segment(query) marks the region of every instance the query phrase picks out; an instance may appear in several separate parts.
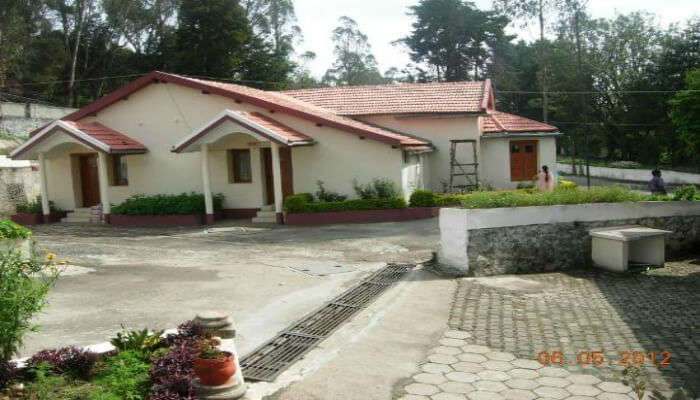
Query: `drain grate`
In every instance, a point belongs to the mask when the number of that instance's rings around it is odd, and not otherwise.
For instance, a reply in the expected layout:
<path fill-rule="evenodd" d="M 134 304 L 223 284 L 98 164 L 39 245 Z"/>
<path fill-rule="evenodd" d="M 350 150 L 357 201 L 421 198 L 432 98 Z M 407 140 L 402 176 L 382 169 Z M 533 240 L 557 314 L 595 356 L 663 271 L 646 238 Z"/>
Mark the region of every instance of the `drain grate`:
<path fill-rule="evenodd" d="M 368 305 L 377 297 L 395 282 L 402 278 L 414 266 L 405 264 L 389 264 L 355 286 L 291 325 L 272 339 L 245 356 L 240 362 L 243 374 L 246 380 L 271 382 L 287 368 L 322 341 L 355 313 Z"/>

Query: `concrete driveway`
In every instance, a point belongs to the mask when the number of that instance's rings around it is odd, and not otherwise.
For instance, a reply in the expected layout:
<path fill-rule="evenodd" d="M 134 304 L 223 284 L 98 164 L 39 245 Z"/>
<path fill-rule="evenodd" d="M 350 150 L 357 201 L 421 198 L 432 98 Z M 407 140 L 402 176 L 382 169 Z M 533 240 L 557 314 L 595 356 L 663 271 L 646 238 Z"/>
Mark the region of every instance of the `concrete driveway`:
<path fill-rule="evenodd" d="M 292 322 L 352 285 L 366 275 L 392 261 L 418 263 L 429 259 L 440 238 L 436 219 L 409 222 L 326 226 L 322 227 L 286 227 L 218 226 L 212 229 L 124 229 L 102 226 L 58 224 L 38 227 L 34 234 L 39 246 L 57 254 L 59 259 L 70 259 L 70 264 L 50 296 L 50 306 L 36 319 L 41 330 L 27 339 L 21 355 L 29 355 L 40 349 L 69 345 L 86 345 L 105 341 L 119 330 L 121 325 L 133 328 L 171 328 L 193 317 L 198 311 L 214 309 L 231 313 L 238 331 L 237 344 L 243 355 Z"/>

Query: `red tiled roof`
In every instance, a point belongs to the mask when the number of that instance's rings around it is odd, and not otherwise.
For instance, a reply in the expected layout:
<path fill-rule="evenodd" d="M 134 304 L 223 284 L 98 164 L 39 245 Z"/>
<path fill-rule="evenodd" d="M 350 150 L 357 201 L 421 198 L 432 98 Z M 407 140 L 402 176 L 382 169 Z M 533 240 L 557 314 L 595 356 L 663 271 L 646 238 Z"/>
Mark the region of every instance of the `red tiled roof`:
<path fill-rule="evenodd" d="M 476 113 L 485 112 L 488 107 L 491 88 L 490 81 L 474 81 L 431 83 L 395 84 L 364 86 L 343 86 L 285 91 L 281 93 L 332 111 L 340 115 L 412 114 L 417 113 Z"/>
<path fill-rule="evenodd" d="M 64 121 L 89 136 L 104 144 L 112 150 L 109 152 L 132 151 L 147 151 L 146 146 L 124 134 L 107 127 L 97 122 L 88 123 L 71 121 Z"/>
<path fill-rule="evenodd" d="M 136 91 L 150 84 L 161 82 L 168 82 L 198 89 L 205 93 L 223 96 L 242 102 L 246 102 L 265 109 L 277 111 L 312 121 L 320 125 L 330 126 L 356 135 L 380 141 L 396 146 L 403 146 L 430 145 L 429 141 L 411 136 L 389 131 L 381 128 L 368 125 L 336 114 L 331 111 L 303 102 L 279 92 L 268 92 L 240 85 L 199 79 L 161 72 L 153 71 L 83 108 L 63 118 L 63 120 L 75 121 L 93 114 Z"/>
<path fill-rule="evenodd" d="M 491 111 L 488 116 L 481 117 L 483 126 L 483 133 L 487 135 L 494 133 L 522 133 L 545 132 L 559 132 L 557 127 L 533 120 L 515 115 L 497 111 Z"/>
<path fill-rule="evenodd" d="M 297 142 L 305 142 L 312 141 L 314 139 L 292 128 L 262 114 L 258 112 L 253 112 L 235 111 L 235 113 L 282 136 L 292 143 Z"/>

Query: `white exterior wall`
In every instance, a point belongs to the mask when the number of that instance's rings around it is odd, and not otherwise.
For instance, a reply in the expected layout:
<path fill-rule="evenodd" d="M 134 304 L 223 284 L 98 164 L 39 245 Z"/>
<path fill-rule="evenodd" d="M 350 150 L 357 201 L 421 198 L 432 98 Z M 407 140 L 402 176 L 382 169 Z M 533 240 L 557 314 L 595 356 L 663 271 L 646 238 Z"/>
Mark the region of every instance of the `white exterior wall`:
<path fill-rule="evenodd" d="M 495 189 L 509 189 L 517 187 L 519 182 L 513 182 L 510 178 L 510 148 L 509 144 L 511 140 L 537 140 L 538 144 L 537 151 L 538 160 L 537 162 L 538 170 L 544 165 L 548 165 L 551 173 L 556 174 L 556 140 L 554 137 L 540 138 L 488 138 L 482 137 L 481 142 L 481 150 L 480 161 L 483 167 L 480 176 L 482 182 L 487 185 Z"/>
<path fill-rule="evenodd" d="M 376 116 L 364 116 L 357 118 L 364 121 L 418 136 L 431 141 L 435 148 L 433 152 L 427 155 L 427 172 L 425 180 L 425 188 L 435 191 L 443 191 L 445 185 L 449 184 L 450 166 L 450 154 L 451 140 L 469 139 L 476 140 L 477 154 L 480 154 L 479 131 L 479 117 L 452 117 L 444 118 L 424 117 L 400 118 L 390 115 L 378 115 Z M 461 149 L 469 149 L 460 161 L 465 163 L 473 161 L 470 147 L 460 147 L 459 155 L 463 155 Z M 479 156 L 479 162 L 483 163 L 483 157 Z"/>
<path fill-rule="evenodd" d="M 118 204 L 133 194 L 179 193 L 192 191 L 202 192 L 202 182 L 198 152 L 177 154 L 170 151 L 173 145 L 212 119 L 224 109 L 261 112 L 313 138 L 317 143 L 312 146 L 292 148 L 292 155 L 294 188 L 295 193 L 316 191 L 317 180 L 324 180 L 327 189 L 354 196 L 352 180 L 367 182 L 376 177 L 390 178 L 400 188 L 402 184 L 402 150 L 393 148 L 388 144 L 368 139 L 362 141 L 358 136 L 325 126 L 318 127 L 315 123 L 278 112 L 273 113 L 245 103 L 237 104 L 234 100 L 219 96 L 203 94 L 198 90 L 168 83 L 150 85 L 98 112 L 96 116 L 83 118 L 84 122 L 97 121 L 143 143 L 148 149 L 148 153 L 127 156 L 129 186 L 109 186 L 109 196 L 112 203 Z M 251 165 L 253 172 L 253 184 L 229 184 L 225 147 L 217 144 L 210 153 L 210 165 L 213 193 L 225 193 L 224 208 L 253 208 L 261 206 L 263 201 L 263 186 L 258 145 L 251 149 Z M 60 208 L 71 209 L 76 208 L 76 200 L 81 198 L 74 188 L 80 185 L 72 175 L 70 153 L 92 151 L 83 146 L 71 149 L 60 147 L 46 154 L 50 197 Z M 230 148 L 237 148 L 244 143 L 256 142 L 254 138 L 235 136 Z"/>

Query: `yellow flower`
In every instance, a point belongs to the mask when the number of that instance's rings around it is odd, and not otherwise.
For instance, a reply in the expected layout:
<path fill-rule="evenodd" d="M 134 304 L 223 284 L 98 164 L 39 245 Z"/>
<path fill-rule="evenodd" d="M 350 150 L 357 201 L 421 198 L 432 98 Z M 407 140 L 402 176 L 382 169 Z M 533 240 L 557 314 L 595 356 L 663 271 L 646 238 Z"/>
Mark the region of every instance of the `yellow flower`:
<path fill-rule="evenodd" d="M 53 253 L 48 253 L 46 256 L 47 261 L 53 261 L 55 259 L 56 255 Z"/>

